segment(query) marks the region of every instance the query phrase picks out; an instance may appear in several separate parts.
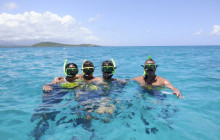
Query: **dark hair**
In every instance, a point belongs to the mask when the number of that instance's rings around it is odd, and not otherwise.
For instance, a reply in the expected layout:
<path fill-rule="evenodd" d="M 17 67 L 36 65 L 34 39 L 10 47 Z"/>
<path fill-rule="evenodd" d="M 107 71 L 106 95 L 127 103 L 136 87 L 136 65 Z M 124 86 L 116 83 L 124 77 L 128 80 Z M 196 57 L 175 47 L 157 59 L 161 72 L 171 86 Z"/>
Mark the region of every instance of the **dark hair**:
<path fill-rule="evenodd" d="M 93 63 L 90 61 L 86 61 L 83 63 L 83 67 L 94 67 Z"/>
<path fill-rule="evenodd" d="M 107 60 L 103 62 L 102 65 L 103 66 L 113 66 L 113 65 L 112 61 Z"/>
<path fill-rule="evenodd" d="M 78 67 L 75 63 L 68 63 L 66 66 L 66 68 L 69 68 L 71 65 L 75 67 L 75 68 L 79 68 Z"/>
<path fill-rule="evenodd" d="M 145 63 L 149 61 L 153 61 L 154 63 L 156 62 L 152 59 L 147 59 L 145 62 Z"/>

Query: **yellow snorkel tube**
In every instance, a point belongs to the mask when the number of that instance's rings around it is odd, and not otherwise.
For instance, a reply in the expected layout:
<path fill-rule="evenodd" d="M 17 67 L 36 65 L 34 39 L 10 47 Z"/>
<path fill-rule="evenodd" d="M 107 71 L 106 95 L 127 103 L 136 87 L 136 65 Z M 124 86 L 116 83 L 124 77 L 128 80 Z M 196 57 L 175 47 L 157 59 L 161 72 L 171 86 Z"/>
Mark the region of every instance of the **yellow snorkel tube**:
<path fill-rule="evenodd" d="M 115 72 L 116 67 L 117 68 L 115 63 L 113 59 L 114 58 L 111 58 L 112 64 L 113 62 L 114 71 L 111 73 L 114 74 Z"/>
<path fill-rule="evenodd" d="M 84 63 L 88 60 L 85 59 L 82 65 L 82 68 L 81 69 L 83 73 L 84 76 L 85 74 L 83 71 L 83 67 Z"/>
<path fill-rule="evenodd" d="M 67 58 L 64 63 L 64 67 L 63 65 L 65 75 L 67 76 L 66 68 Z"/>

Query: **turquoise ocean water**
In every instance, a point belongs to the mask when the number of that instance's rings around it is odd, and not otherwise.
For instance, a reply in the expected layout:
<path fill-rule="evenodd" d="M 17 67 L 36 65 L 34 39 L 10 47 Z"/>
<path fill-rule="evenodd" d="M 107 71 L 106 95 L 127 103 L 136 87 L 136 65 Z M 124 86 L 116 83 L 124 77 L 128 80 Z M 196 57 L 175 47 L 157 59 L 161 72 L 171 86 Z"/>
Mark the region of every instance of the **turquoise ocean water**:
<path fill-rule="evenodd" d="M 168 140 L 172 139 L 185 140 L 196 140 L 200 139 L 205 140 L 220 140 L 220 46 L 165 46 L 163 47 L 81 47 L 75 48 L 71 47 L 67 48 L 62 47 L 30 48 L 0 48 L 0 139 L 5 140 L 36 139 L 36 135 L 41 135 L 38 139 L 47 140 L 80 140 L 85 139 L 128 140 L 159 139 Z M 116 110 L 113 115 L 104 115 L 92 114 L 99 118 L 107 118 L 109 122 L 104 122 L 99 119 L 95 119 L 88 125 L 82 122 L 77 124 L 80 120 L 72 108 L 76 107 L 77 103 L 74 99 L 74 95 L 71 91 L 64 95 L 61 102 L 48 107 L 46 111 L 36 111 L 43 106 L 42 99 L 42 87 L 45 83 L 49 83 L 55 77 L 60 76 L 64 76 L 63 69 L 64 60 L 67 58 L 69 62 L 74 62 L 80 67 L 85 59 L 93 62 L 96 68 L 94 74 L 96 76 L 101 76 L 101 64 L 104 60 L 108 60 L 113 57 L 117 66 L 114 78 L 123 79 L 131 79 L 143 74 L 143 69 L 141 66 L 147 58 L 150 54 L 159 66 L 157 70 L 156 74 L 170 81 L 175 87 L 179 89 L 184 97 L 183 99 L 177 99 L 170 90 L 166 89 L 161 90 L 160 93 L 154 93 L 142 90 L 136 82 L 130 81 L 123 87 L 115 87 L 110 91 L 113 98 L 120 100 L 120 104 L 116 104 Z M 46 121 L 42 122 L 40 118 L 33 118 L 36 113 L 47 116 L 55 116 L 48 119 L 44 118 Z M 41 122 L 41 125 L 36 133 L 36 128 Z"/>

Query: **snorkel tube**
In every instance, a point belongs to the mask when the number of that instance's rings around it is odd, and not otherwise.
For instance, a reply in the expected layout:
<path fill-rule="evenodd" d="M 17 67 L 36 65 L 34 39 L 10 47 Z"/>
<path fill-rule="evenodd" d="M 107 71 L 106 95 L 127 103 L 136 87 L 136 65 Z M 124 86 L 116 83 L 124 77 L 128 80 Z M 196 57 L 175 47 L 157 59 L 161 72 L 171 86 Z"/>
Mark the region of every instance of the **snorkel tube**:
<path fill-rule="evenodd" d="M 64 63 L 64 67 L 63 65 L 65 75 L 67 76 L 68 75 L 66 71 L 66 68 L 67 58 Z"/>
<path fill-rule="evenodd" d="M 113 62 L 114 71 L 111 73 L 114 74 L 115 72 L 116 67 L 117 68 L 115 63 L 113 59 L 114 58 L 111 58 L 112 64 Z"/>
<path fill-rule="evenodd" d="M 143 76 L 145 77 L 147 74 L 145 70 L 144 71 Z M 147 60 L 151 59 L 151 56 L 149 55 Z"/>
<path fill-rule="evenodd" d="M 85 59 L 82 65 L 82 68 L 81 69 L 83 73 L 84 76 L 85 74 L 83 71 L 84 66 L 83 68 L 84 63 L 88 60 Z"/>

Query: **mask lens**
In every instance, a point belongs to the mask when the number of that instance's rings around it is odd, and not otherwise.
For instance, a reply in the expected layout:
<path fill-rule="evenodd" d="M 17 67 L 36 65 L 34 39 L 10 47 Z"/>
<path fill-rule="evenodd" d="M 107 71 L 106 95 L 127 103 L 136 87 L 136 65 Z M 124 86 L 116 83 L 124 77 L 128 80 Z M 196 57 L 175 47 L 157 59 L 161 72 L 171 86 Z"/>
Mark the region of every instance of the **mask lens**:
<path fill-rule="evenodd" d="M 88 69 L 83 69 L 83 72 L 86 73 L 88 72 Z"/>
<path fill-rule="evenodd" d="M 108 69 L 106 68 L 108 67 L 103 67 L 102 70 L 105 74 L 106 73 Z"/>
<path fill-rule="evenodd" d="M 144 69 L 148 71 L 149 70 L 156 70 L 156 65 L 154 64 L 148 64 L 144 66 Z"/>
<path fill-rule="evenodd" d="M 102 69 L 103 72 L 106 73 L 112 73 L 114 70 L 115 69 L 111 66 L 103 66 Z"/>
<path fill-rule="evenodd" d="M 94 68 L 84 68 L 83 71 L 85 73 L 90 73 L 94 72 Z"/>
<path fill-rule="evenodd" d="M 78 69 L 74 68 L 67 68 L 66 72 L 67 72 L 68 75 L 76 75 L 78 73 Z"/>
<path fill-rule="evenodd" d="M 94 70 L 93 68 L 89 68 L 89 72 L 91 73 L 95 71 Z"/>
<path fill-rule="evenodd" d="M 113 67 L 109 67 L 108 71 L 111 73 L 114 71 Z"/>

